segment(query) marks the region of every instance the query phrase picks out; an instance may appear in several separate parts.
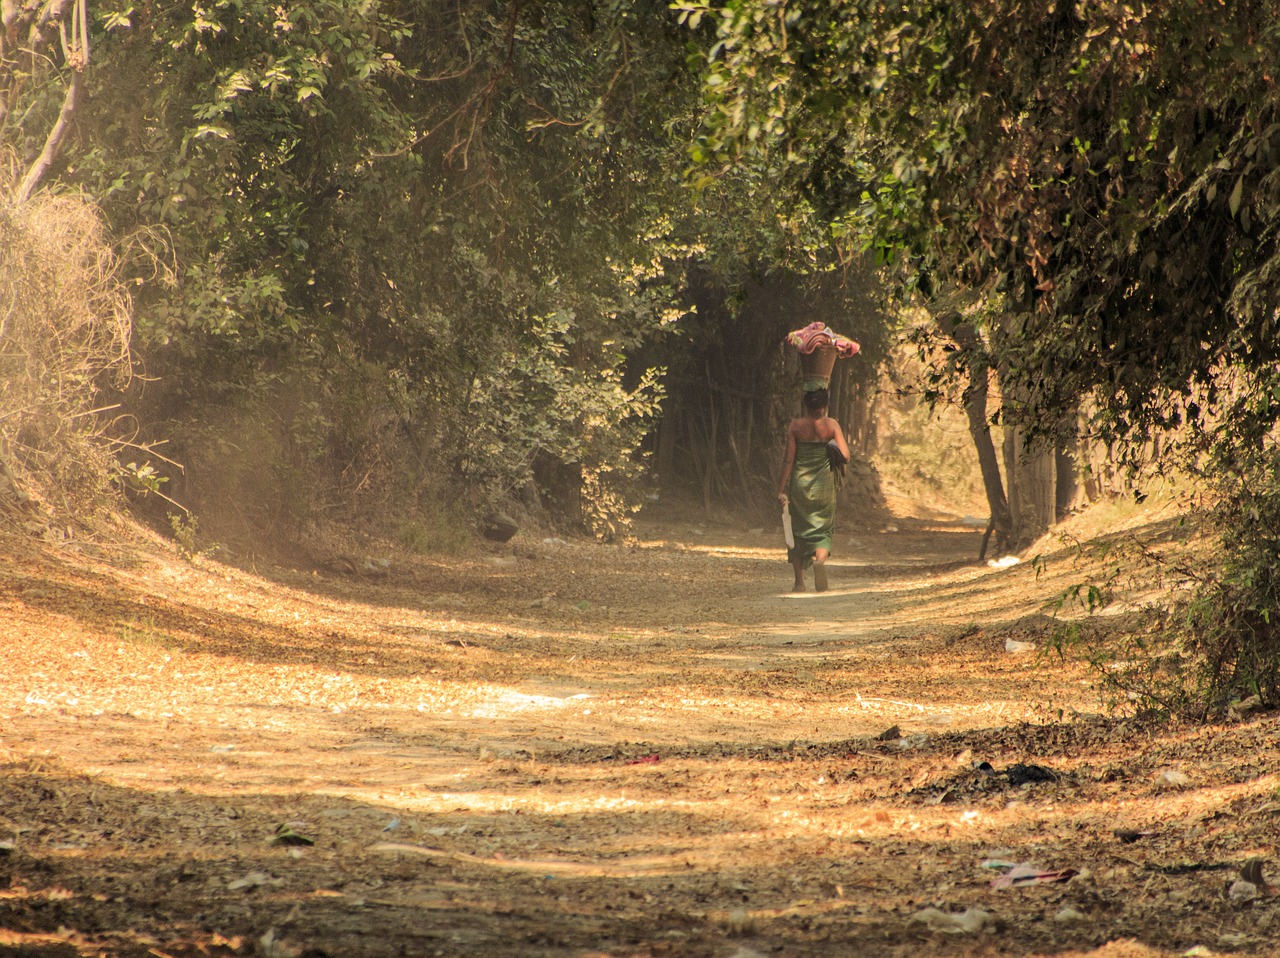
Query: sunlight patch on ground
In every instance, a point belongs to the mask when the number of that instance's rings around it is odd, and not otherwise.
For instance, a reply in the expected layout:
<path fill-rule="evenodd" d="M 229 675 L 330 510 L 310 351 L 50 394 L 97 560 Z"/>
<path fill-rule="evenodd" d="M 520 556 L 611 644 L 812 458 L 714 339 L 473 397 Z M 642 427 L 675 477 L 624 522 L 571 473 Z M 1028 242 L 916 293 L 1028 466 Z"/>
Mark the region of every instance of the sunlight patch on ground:
<path fill-rule="evenodd" d="M 682 550 L 691 553 L 726 557 L 778 559 L 782 550 L 778 547 L 768 547 L 708 545 L 690 544 L 683 546 Z"/>
<path fill-rule="evenodd" d="M 944 727 L 956 724 L 963 716 L 967 724 L 974 723 L 979 715 L 986 721 L 1026 720 L 1031 715 L 1022 704 L 1003 701 L 994 701 L 981 704 L 937 703 L 924 704 L 875 699 L 863 699 L 860 695 L 855 703 L 837 707 L 833 710 L 838 714 L 857 716 L 865 720 L 874 714 L 883 722 L 896 721 L 913 725 L 926 725 Z"/>
<path fill-rule="evenodd" d="M 580 693 L 564 698 L 535 694 L 528 694 L 509 689 L 499 691 L 487 701 L 476 704 L 469 715 L 476 718 L 500 718 L 536 710 L 563 708 L 590 698 L 587 693 Z"/>

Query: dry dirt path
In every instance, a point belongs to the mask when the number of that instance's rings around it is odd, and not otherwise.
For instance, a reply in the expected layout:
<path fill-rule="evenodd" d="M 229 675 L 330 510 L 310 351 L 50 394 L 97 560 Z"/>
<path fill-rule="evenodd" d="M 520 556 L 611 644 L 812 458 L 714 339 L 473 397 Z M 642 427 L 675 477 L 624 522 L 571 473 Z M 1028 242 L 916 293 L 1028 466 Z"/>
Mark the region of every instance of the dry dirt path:
<path fill-rule="evenodd" d="M 1062 552 L 1045 565 L 994 569 L 972 562 L 980 536 L 959 526 L 922 526 L 843 539 L 827 594 L 787 594 L 790 573 L 771 535 L 755 530 L 649 521 L 635 547 L 529 540 L 444 561 L 394 555 L 365 575 L 185 562 L 157 543 L 42 550 L 11 539 L 0 550 L 0 955 L 680 955 L 749 958 L 759 955 L 1174 955 L 1193 948 L 1266 954 L 1279 925 L 1268 896 L 1246 903 L 1223 897 L 1234 866 L 1275 852 L 1270 828 L 1280 781 L 1270 717 L 1228 727 L 1173 729 L 1100 719 L 1082 667 L 1006 650 L 1006 641 L 1045 641 L 1042 603 L 1080 574 Z M 1062 882 L 993 889 L 992 859 L 1076 872 Z M 940 930 L 925 909 L 970 916 L 968 931 Z M 1019 781 L 1026 768 L 1048 769 L 1055 781 Z M 1171 767 L 1186 777 L 1176 788 L 1158 776 Z M 1143 836 L 1131 844 L 1115 837 L 1118 826 Z"/>

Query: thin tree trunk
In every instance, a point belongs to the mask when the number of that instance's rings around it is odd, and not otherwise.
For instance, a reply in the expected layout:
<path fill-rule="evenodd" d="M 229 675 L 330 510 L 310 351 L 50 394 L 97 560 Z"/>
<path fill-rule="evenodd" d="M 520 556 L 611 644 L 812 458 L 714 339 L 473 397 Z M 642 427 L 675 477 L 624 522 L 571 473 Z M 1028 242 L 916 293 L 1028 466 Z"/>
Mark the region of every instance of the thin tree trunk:
<path fill-rule="evenodd" d="M 692 471 L 702 489 L 705 507 L 709 494 L 710 480 L 710 456 L 708 448 L 706 425 L 701 417 L 687 416 L 685 420 L 689 446 L 688 458 L 693 467 Z"/>
<path fill-rule="evenodd" d="M 1078 441 L 1073 439 L 1069 444 L 1059 446 L 1056 450 L 1056 498 L 1055 519 L 1060 522 L 1081 503 L 1082 493 L 1077 466 Z"/>
<path fill-rule="evenodd" d="M 1015 530 L 1012 513 L 1000 471 L 999 458 L 994 445 L 988 415 L 989 381 L 990 369 L 987 351 L 975 329 L 955 311 L 935 318 L 937 326 L 958 344 L 963 353 L 968 370 L 969 382 L 964 392 L 963 398 L 969 429 L 976 451 L 990 514 L 990 521 L 980 549 L 979 559 L 984 559 L 991 535 L 995 533 L 996 551 L 1004 551 L 1013 540 Z"/>
<path fill-rule="evenodd" d="M 713 495 L 718 479 L 717 459 L 718 451 L 718 417 L 716 403 L 714 399 L 713 379 L 709 360 L 704 363 L 705 383 L 704 394 L 708 397 L 707 408 L 709 422 L 707 443 L 705 448 L 706 464 L 703 480 L 704 515 L 710 518 Z"/>
<path fill-rule="evenodd" d="M 664 413 L 656 431 L 655 467 L 660 483 L 665 484 L 672 483 L 674 478 L 674 464 L 676 455 L 678 430 L 681 423 L 679 408 L 668 408 Z"/>
<path fill-rule="evenodd" d="M 1020 428 L 1007 430 L 1005 440 L 1005 472 L 1009 479 L 1009 501 L 1015 535 L 1013 545 L 1020 547 L 1028 545 L 1054 525 L 1056 501 L 1056 462 L 1055 449 L 1044 442 L 1028 445 L 1025 431 Z"/>
<path fill-rule="evenodd" d="M 40 154 L 29 169 L 16 190 L 15 201 L 21 203 L 29 199 L 49 168 L 53 165 L 76 108 L 81 80 L 81 73 L 73 70 L 58 119 L 50 131 Z"/>
<path fill-rule="evenodd" d="M 988 533 L 984 537 L 979 555 L 980 560 L 984 559 L 991 533 L 995 533 L 996 551 L 1004 551 L 1013 539 L 1013 521 L 999 467 L 999 459 L 994 445 L 987 413 L 989 390 L 989 371 L 984 362 L 979 368 L 970 368 L 970 382 L 964 393 L 964 403 L 969 429 L 977 454 L 990 514 Z"/>

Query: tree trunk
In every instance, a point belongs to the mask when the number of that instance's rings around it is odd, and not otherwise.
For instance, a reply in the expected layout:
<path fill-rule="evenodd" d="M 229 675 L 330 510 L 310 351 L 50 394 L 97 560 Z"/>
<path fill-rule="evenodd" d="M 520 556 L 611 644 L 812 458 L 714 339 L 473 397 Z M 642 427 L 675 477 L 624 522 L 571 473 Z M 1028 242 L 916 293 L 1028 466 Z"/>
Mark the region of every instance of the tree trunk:
<path fill-rule="evenodd" d="M 964 393 L 964 404 L 970 432 L 977 454 L 990 514 L 988 535 L 984 537 L 978 559 L 985 558 L 990 536 L 994 532 L 996 552 L 1007 550 L 1013 538 L 1013 521 L 1000 471 L 987 413 L 989 390 L 989 371 L 984 362 L 979 369 L 969 369 L 970 382 Z"/>
<path fill-rule="evenodd" d="M 15 201 L 21 203 L 29 199 L 49 168 L 53 165 L 76 108 L 81 81 L 80 71 L 73 71 L 70 80 L 58 118 L 48 135 L 41 153 L 31 165 L 15 193 Z"/>
<path fill-rule="evenodd" d="M 35 64 L 41 59 L 50 60 L 49 51 L 55 26 L 70 75 L 59 116 L 47 136 L 41 152 L 27 171 L 14 194 L 14 200 L 20 203 L 29 199 L 55 160 L 68 130 L 79 99 L 83 72 L 89 61 L 88 26 L 86 0 L 52 0 L 46 3 L 28 3 L 21 6 L 6 2 L 0 10 L 3 20 L 4 39 L 0 44 L 0 97 L 3 101 L 3 116 L 7 116 L 14 97 L 23 85 L 18 78 L 25 60 L 28 73 L 35 75 Z M 25 57 L 11 58 L 8 48 L 24 28 L 29 32 Z"/>
<path fill-rule="evenodd" d="M 1075 438 L 1060 446 L 1056 450 L 1055 464 L 1056 476 L 1056 488 L 1055 521 L 1059 522 L 1066 518 L 1071 512 L 1082 504 L 1084 496 L 1080 481 L 1080 474 L 1077 464 L 1079 442 Z"/>
<path fill-rule="evenodd" d="M 1014 532 L 1014 545 L 1019 548 L 1025 547 L 1051 528 L 1056 520 L 1056 451 L 1050 444 L 1037 441 L 1028 445 L 1025 431 L 1019 427 L 1006 431 L 1005 444 L 1005 460 L 1006 474 L 1009 478 L 1009 500 Z"/>
<path fill-rule="evenodd" d="M 683 424 L 680 415 L 681 410 L 677 407 L 665 409 L 664 414 L 655 431 L 655 472 L 660 477 L 672 476 L 677 450 L 677 434 Z"/>
<path fill-rule="evenodd" d="M 982 542 L 979 559 L 985 558 L 990 538 L 995 533 L 995 551 L 1006 551 L 1014 540 L 1014 520 L 1000 471 L 999 462 L 991 432 L 988 411 L 990 369 L 988 352 L 975 328 L 956 312 L 950 312 L 935 318 L 937 326 L 960 347 L 968 373 L 969 381 L 964 391 L 963 398 L 969 429 L 976 451 L 990 514 L 988 531 Z"/>

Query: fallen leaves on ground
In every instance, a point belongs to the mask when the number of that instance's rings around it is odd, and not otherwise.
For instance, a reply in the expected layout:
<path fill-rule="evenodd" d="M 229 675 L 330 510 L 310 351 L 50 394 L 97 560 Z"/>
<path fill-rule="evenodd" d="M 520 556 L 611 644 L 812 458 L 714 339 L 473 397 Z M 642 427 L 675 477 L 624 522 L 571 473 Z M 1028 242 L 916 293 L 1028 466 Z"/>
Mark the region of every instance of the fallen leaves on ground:
<path fill-rule="evenodd" d="M 9 537 L 0 542 L 0 928 L 0 945 L 32 955 L 685 955 L 1088 955 L 1101 958 L 1262 952 L 1280 933 L 1280 906 L 1268 881 L 1280 813 L 1276 718 L 1250 705 L 1224 725 L 1188 726 L 1101 715 L 1082 666 L 1006 651 L 1009 642 L 1044 642 L 1043 602 L 1081 574 L 1065 555 L 995 569 L 974 561 L 980 532 L 900 519 L 896 533 L 865 534 L 831 561 L 829 592 L 790 595 L 790 568 L 768 533 L 649 519 L 634 547 L 517 539 L 451 560 L 394 554 L 377 578 L 308 566 L 243 569 L 204 558 L 194 565 L 142 534 L 72 550 Z"/>

